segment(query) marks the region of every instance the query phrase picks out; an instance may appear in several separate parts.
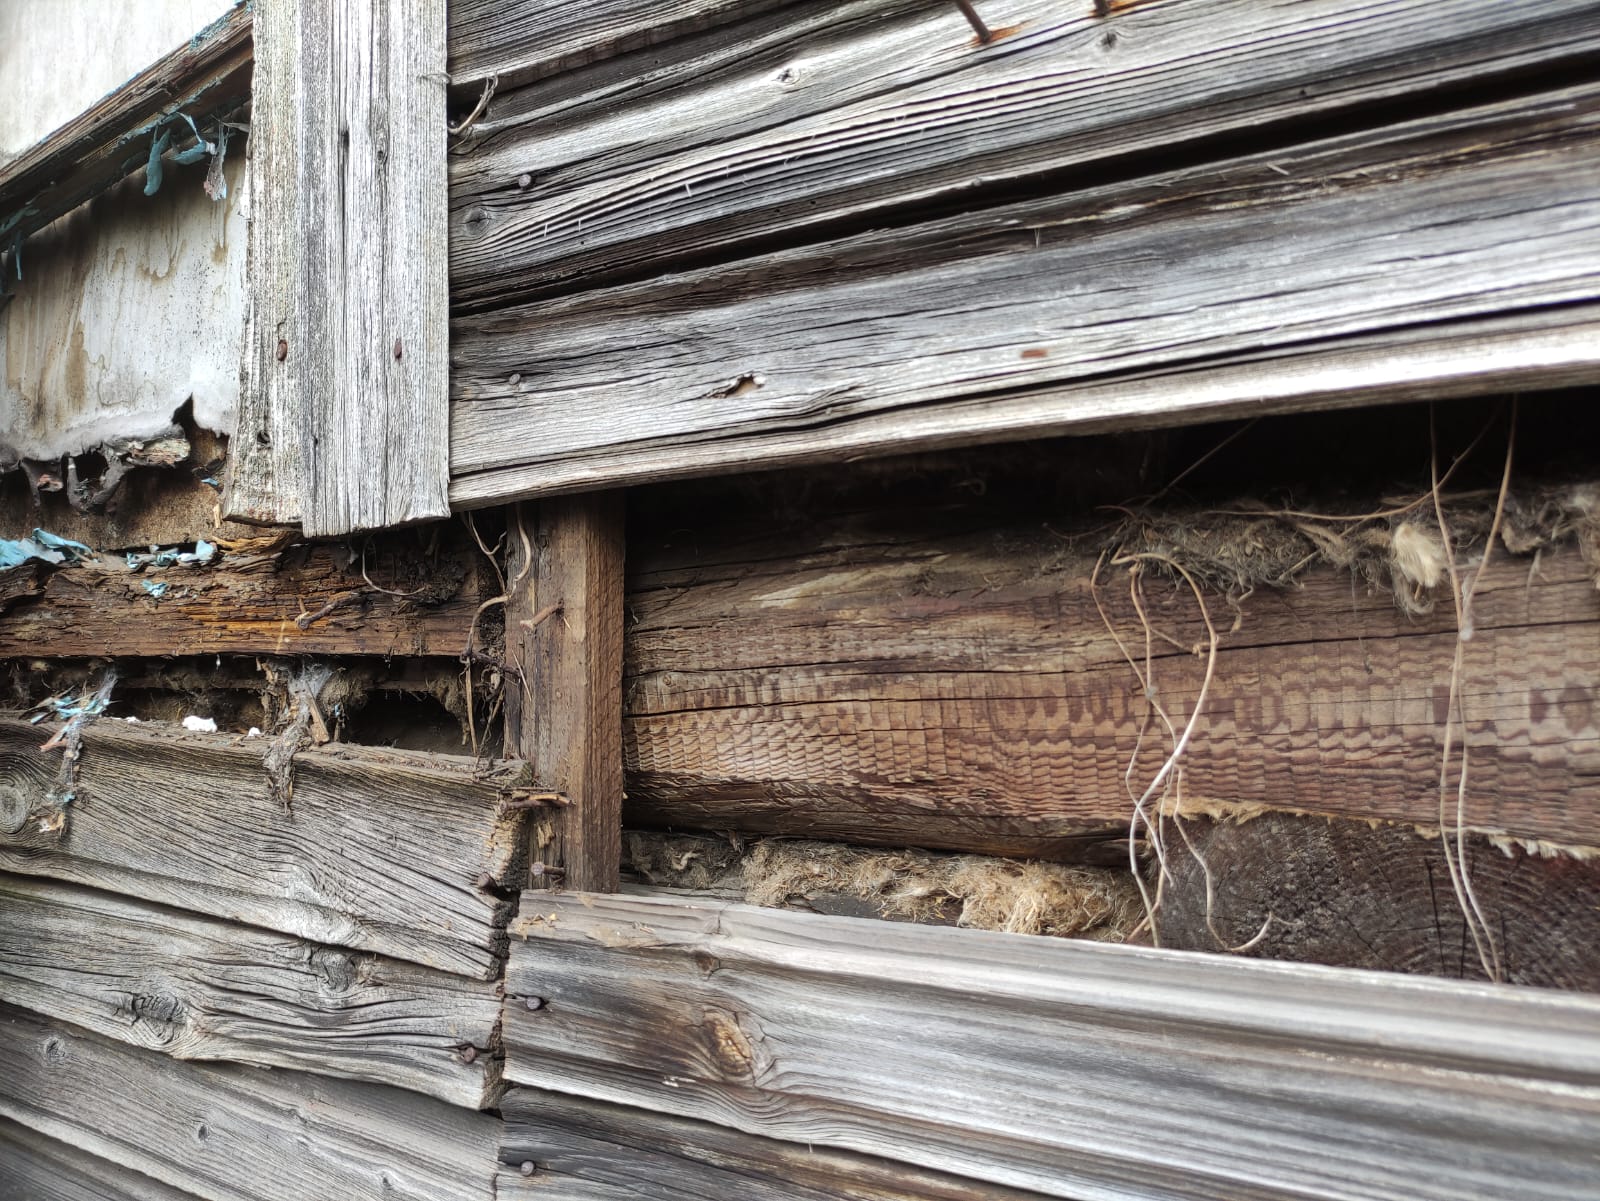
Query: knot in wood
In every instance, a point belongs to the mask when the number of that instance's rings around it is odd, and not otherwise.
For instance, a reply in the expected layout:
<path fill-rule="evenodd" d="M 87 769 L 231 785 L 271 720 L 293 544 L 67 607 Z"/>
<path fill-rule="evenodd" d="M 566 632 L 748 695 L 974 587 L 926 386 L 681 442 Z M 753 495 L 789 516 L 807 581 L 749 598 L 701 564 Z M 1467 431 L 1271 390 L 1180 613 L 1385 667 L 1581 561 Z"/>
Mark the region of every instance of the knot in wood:
<path fill-rule="evenodd" d="M 317 947 L 312 950 L 308 958 L 308 965 L 325 987 L 336 992 L 346 992 L 354 984 L 356 976 L 356 965 L 353 957 L 345 952 L 325 947 Z"/>
<path fill-rule="evenodd" d="M 0 784 L 0 834 L 15 834 L 21 832 L 27 823 L 34 804 L 33 799 L 27 792 L 10 784 Z"/>
<path fill-rule="evenodd" d="M 719 1071 L 728 1076 L 747 1078 L 755 1073 L 755 1057 L 750 1043 L 735 1019 L 725 1013 L 708 1012 L 704 1024 L 713 1060 Z"/>

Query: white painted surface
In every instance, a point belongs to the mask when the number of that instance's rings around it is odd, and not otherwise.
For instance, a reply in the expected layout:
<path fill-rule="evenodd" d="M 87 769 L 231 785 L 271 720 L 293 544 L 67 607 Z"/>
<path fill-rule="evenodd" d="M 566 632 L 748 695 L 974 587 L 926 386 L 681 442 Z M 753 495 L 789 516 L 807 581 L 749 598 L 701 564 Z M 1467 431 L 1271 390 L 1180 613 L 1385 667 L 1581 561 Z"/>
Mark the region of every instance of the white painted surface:
<path fill-rule="evenodd" d="M 228 0 L 0 0 L 0 82 L 5 100 L 0 105 L 0 162 L 17 155 L 175 48 L 233 7 Z"/>

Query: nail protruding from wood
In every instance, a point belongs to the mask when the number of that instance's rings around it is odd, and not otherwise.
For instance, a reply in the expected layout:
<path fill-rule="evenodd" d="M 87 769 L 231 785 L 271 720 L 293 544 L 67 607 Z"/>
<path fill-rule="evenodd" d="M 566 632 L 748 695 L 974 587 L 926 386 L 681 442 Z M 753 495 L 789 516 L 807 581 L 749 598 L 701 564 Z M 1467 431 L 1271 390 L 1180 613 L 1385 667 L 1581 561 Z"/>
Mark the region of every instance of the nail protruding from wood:
<path fill-rule="evenodd" d="M 402 338 L 396 337 L 393 344 L 393 355 L 394 359 L 399 360 L 402 358 L 403 350 Z"/>
<path fill-rule="evenodd" d="M 276 351 L 276 357 L 277 361 L 282 362 L 286 360 L 288 352 L 288 344 L 286 340 L 280 339 L 277 344 Z"/>
<path fill-rule="evenodd" d="M 519 1166 L 519 1171 L 522 1176 L 526 1177 L 530 1177 L 534 1175 L 537 1169 L 534 1161 L 523 1161 Z"/>
<path fill-rule="evenodd" d="M 976 11 L 970 0 L 954 0 L 957 6 L 976 32 L 980 43 L 986 44 L 992 40 L 993 34 Z"/>
<path fill-rule="evenodd" d="M 517 184 L 520 189 L 526 189 L 530 187 L 533 181 L 531 174 L 523 173 L 518 177 Z"/>
<path fill-rule="evenodd" d="M 562 868 L 546 864 L 541 861 L 537 861 L 532 864 L 530 871 L 532 878 L 536 881 L 558 881 L 564 877 L 565 872 Z"/>
<path fill-rule="evenodd" d="M 471 1064 L 475 1062 L 478 1053 L 476 1048 L 469 1043 L 460 1047 L 457 1052 L 457 1057 L 463 1064 Z"/>
<path fill-rule="evenodd" d="M 536 996 L 530 996 L 525 999 L 525 1006 L 530 1011 L 537 1011 L 543 1008 L 546 1002 L 544 998 Z"/>

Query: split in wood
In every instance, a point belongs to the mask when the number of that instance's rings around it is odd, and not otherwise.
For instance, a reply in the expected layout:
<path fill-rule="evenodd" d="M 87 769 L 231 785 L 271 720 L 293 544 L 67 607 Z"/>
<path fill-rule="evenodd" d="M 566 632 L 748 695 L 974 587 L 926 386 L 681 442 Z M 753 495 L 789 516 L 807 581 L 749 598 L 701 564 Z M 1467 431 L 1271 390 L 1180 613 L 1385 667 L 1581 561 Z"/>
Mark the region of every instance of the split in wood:
<path fill-rule="evenodd" d="M 501 809 L 502 813 L 541 808 L 563 808 L 571 805 L 571 799 L 567 795 L 557 792 L 517 792 L 510 795 L 502 804 Z"/>

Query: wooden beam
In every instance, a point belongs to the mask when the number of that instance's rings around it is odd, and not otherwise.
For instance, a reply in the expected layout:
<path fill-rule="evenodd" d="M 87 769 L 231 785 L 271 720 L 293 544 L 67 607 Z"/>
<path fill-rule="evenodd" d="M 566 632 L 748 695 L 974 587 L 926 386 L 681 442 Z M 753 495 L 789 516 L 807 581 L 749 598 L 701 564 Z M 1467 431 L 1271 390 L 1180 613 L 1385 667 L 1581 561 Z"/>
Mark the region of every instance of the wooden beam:
<path fill-rule="evenodd" d="M 700 903 L 666 895 L 529 897 L 517 926 L 507 981 L 507 1074 L 517 1082 L 789 1142 L 913 1163 L 920 1168 L 1081 1201 L 1139 1198 L 1367 1198 L 1401 1201 L 1498 1201 L 1512 1180 L 1520 1198 L 1577 1201 L 1591 1193 L 1600 1120 L 1600 1002 L 1591 997 L 1286 964 Z"/>
<path fill-rule="evenodd" d="M 431 549 L 426 538 L 401 532 L 369 543 L 357 553 L 341 545 L 315 544 L 218 550 L 214 561 L 201 565 L 129 568 L 121 554 L 103 554 L 95 561 L 35 575 L 29 586 L 0 604 L 0 657 L 61 658 L 195 654 L 391 656 L 459 658 L 466 649 L 469 629 L 481 602 L 476 558 L 462 543 L 447 537 Z"/>
<path fill-rule="evenodd" d="M 651 1201 L 666 1196 L 738 1199 L 742 1201 L 1038 1201 L 1042 1194 L 971 1181 L 911 1164 L 760 1137 L 719 1125 L 529 1088 L 513 1088 L 500 1105 L 506 1123 L 497 1188 L 499 1201 L 572 1201 L 603 1196 L 609 1201 Z"/>
<path fill-rule="evenodd" d="M 560 290 L 663 275 L 688 264 L 745 259 L 757 248 L 822 241 L 816 231 L 877 229 L 1007 201 L 1028 190 L 1050 195 L 1217 156 L 1222 138 L 1262 152 L 1317 137 L 1335 124 L 1372 124 L 1376 105 L 1422 114 L 1450 103 L 1469 104 L 1530 77 L 1549 79 L 1600 54 L 1600 6 L 1592 0 L 1535 0 L 1510 8 L 1493 0 L 1304 0 L 1284 6 L 1225 0 L 1097 6 L 1077 0 L 982 0 L 982 17 L 1001 36 L 981 45 L 953 3 L 812 0 L 538 86 L 524 95 L 501 90 L 478 143 L 465 145 L 451 163 L 452 301 L 459 308 L 487 308 Z M 516 39 L 541 41 L 553 51 L 584 45 L 584 34 L 616 10 L 752 8 L 702 3 L 690 5 L 601 4 L 581 22 L 520 21 L 503 7 L 502 62 L 516 72 Z"/>
<path fill-rule="evenodd" d="M 509 570 L 513 582 L 506 608 L 507 682 L 506 753 L 529 762 L 536 788 L 560 795 L 563 805 L 543 812 L 534 821 L 530 854 L 536 877 L 554 885 L 593 891 L 614 891 L 618 886 L 622 803 L 623 504 L 620 492 L 548 502 L 527 519 L 518 513 L 512 531 Z"/>
<path fill-rule="evenodd" d="M 0 1155 L 9 1201 L 198 1201 L 194 1194 L 183 1192 L 144 1175 L 33 1132 L 9 1120 L 0 1120 Z"/>
<path fill-rule="evenodd" d="M 246 520 L 301 523 L 308 534 L 328 536 L 448 515 L 448 382 L 445 158 L 446 154 L 445 0 L 366 0 L 333 6 L 306 6 L 291 0 L 256 0 L 257 63 L 252 121 L 250 289 L 243 353 L 243 386 L 227 492 L 228 515 Z"/>
<path fill-rule="evenodd" d="M 175 50 L 20 155 L 0 166 L 0 248 L 10 252 L 14 239 L 30 235 L 148 164 L 153 143 L 166 128 L 181 137 L 189 128 L 184 116 L 192 118 L 208 140 L 214 138 L 216 121 L 239 118 L 249 102 L 252 73 L 251 7 L 241 3 Z"/>
<path fill-rule="evenodd" d="M 476 1110 L 498 1099 L 499 1067 L 492 1054 L 501 1010 L 497 985 L 215 919 L 191 916 L 147 903 L 57 882 L 0 874 L 0 897 L 7 919 L 0 931 L 0 996 L 11 1004 L 180 1059 L 247 1063 L 396 1086 Z"/>
<path fill-rule="evenodd" d="M 500 1128 L 499 1120 L 398 1089 L 277 1070 L 182 1063 L 161 1054 L 115 1043 L 66 1025 L 0 1005 L 0 1114 L 37 1133 L 210 1201 L 327 1201 L 331 1196 L 359 1201 L 493 1201 L 493 1169 Z"/>
<path fill-rule="evenodd" d="M 288 935 L 380 954 L 486 980 L 498 975 L 510 906 L 496 891 L 525 879 L 520 816 L 502 811 L 502 802 L 524 777 L 519 768 L 458 758 L 335 745 L 296 754 L 292 808 L 274 798 L 263 762 L 271 740 L 187 733 L 174 727 L 132 726 L 109 716 L 86 727 L 71 804 L 59 803 L 60 752 L 39 753 L 50 727 L 0 719 L 0 870 L 65 880 L 154 903 L 276 930 Z"/>
<path fill-rule="evenodd" d="M 629 824 L 774 833 L 880 844 L 1073 858 L 1099 838 L 1127 829 L 1131 808 L 1126 773 L 1148 782 L 1171 748 L 1149 732 L 1144 694 L 1096 605 L 1142 657 L 1144 640 L 1125 569 L 1106 570 L 1091 590 L 1099 538 L 1073 543 L 1047 503 L 1032 501 L 1001 516 L 978 503 L 830 516 L 811 504 L 745 519 L 727 496 L 706 498 L 704 522 L 682 530 L 681 513 L 636 521 L 630 569 L 625 745 Z M 1389 591 L 1357 586 L 1346 571 L 1309 568 L 1291 591 L 1259 588 L 1233 608 L 1215 591 L 1209 603 L 1226 630 L 1207 702 L 1182 761 L 1189 802 L 1255 806 L 1437 826 L 1443 710 L 1456 642 L 1453 610 L 1442 593 L 1431 615 L 1405 616 Z M 1600 602 L 1591 565 L 1570 545 L 1519 560 L 1499 549 L 1479 583 L 1476 632 L 1463 661 L 1473 753 L 1466 822 L 1474 829 L 1569 845 L 1600 846 L 1600 777 L 1596 777 L 1596 680 L 1600 678 Z M 1155 686 L 1171 714 L 1192 712 L 1207 664 L 1188 650 L 1207 638 L 1192 596 L 1149 579 L 1144 589 L 1150 620 L 1168 637 L 1153 644 Z"/>
<path fill-rule="evenodd" d="M 1600 89 L 1586 86 L 1294 148 L 848 238 L 455 321 L 451 497 L 463 506 L 564 489 L 789 461 L 903 450 L 969 436 L 1014 437 L 1316 405 L 1330 390 L 1317 368 L 1337 365 L 1368 398 L 1476 392 L 1484 375 L 1535 383 L 1595 377 L 1593 327 L 1600 272 L 1587 235 L 1600 210 L 1587 176 L 1600 138 Z M 1550 305 L 1528 343 L 1491 326 L 1492 341 L 1431 342 L 1421 365 L 1381 343 L 1397 329 L 1524 317 Z M 1266 380 L 1210 377 L 1206 372 L 1266 361 Z"/>

